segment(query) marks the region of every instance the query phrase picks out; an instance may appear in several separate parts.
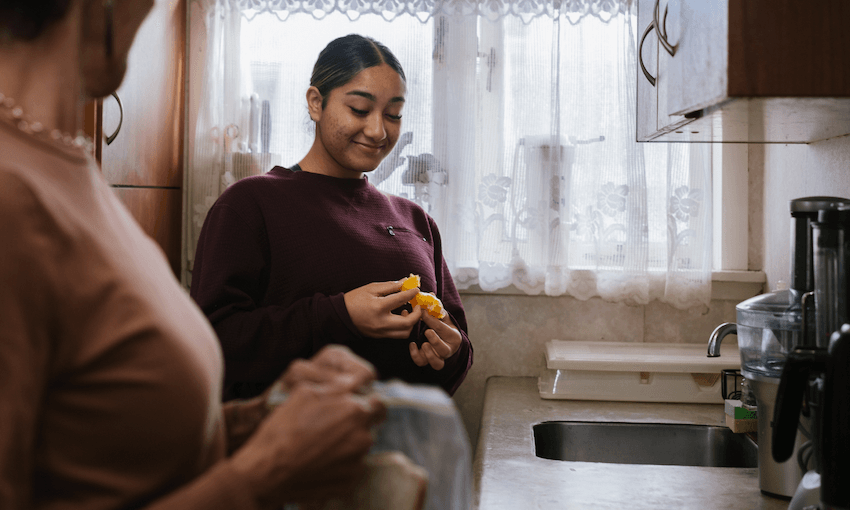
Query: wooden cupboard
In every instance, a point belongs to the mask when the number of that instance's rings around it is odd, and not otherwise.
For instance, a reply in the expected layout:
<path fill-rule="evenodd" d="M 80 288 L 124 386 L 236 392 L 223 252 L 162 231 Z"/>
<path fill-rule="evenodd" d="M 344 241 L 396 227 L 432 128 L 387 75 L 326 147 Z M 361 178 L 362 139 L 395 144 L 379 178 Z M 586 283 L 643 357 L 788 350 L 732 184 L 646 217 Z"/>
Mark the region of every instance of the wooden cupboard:
<path fill-rule="evenodd" d="M 850 134 L 850 32 L 845 28 L 850 16 L 850 3 L 845 0 L 821 0 L 814 2 L 799 0 L 638 0 L 639 45 L 637 97 L 637 141 L 677 141 L 767 143 L 807 143 Z"/>
<path fill-rule="evenodd" d="M 107 180 L 142 227 L 163 249 L 175 274 L 179 277 L 181 270 L 182 201 L 183 197 L 184 92 L 186 17 L 186 0 L 164 0 L 157 3 L 140 28 L 129 56 L 128 69 L 121 86 L 116 93 L 121 102 L 110 96 L 87 106 L 87 129 L 95 140 L 95 155 Z M 121 125 L 112 143 L 107 144 L 106 140 Z"/>

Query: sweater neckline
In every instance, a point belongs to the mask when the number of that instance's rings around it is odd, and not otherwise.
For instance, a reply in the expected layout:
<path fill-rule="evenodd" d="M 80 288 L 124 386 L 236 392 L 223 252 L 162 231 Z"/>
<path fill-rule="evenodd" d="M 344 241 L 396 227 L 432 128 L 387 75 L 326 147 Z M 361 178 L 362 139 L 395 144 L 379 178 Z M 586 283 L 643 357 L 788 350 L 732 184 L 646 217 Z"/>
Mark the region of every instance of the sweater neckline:
<path fill-rule="evenodd" d="M 361 179 L 349 179 L 330 176 L 327 175 L 303 171 L 300 166 L 296 163 L 289 168 L 279 167 L 281 172 L 285 173 L 289 173 L 296 179 L 304 181 L 319 183 L 325 186 L 332 186 L 342 190 L 356 191 L 366 189 L 371 186 L 365 173 Z"/>

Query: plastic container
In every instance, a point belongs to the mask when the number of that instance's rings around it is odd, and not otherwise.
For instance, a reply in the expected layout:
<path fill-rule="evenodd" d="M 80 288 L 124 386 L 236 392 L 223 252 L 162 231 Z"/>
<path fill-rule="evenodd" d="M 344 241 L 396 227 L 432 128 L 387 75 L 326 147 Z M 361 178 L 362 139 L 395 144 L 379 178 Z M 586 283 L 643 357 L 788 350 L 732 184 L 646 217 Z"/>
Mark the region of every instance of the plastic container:
<path fill-rule="evenodd" d="M 736 343 L 732 342 L 721 344 L 721 357 L 707 357 L 705 344 L 595 342 L 552 340 L 547 342 L 545 355 L 546 365 L 538 380 L 538 389 L 542 399 L 554 399 L 686 403 L 704 403 L 723 404 L 721 371 L 740 368 L 740 359 Z"/>
<path fill-rule="evenodd" d="M 801 341 L 802 317 L 799 292 L 791 289 L 787 289 L 759 295 L 742 302 L 736 306 L 738 343 L 740 351 L 742 373 L 746 377 L 751 374 L 779 378 L 788 352 Z"/>

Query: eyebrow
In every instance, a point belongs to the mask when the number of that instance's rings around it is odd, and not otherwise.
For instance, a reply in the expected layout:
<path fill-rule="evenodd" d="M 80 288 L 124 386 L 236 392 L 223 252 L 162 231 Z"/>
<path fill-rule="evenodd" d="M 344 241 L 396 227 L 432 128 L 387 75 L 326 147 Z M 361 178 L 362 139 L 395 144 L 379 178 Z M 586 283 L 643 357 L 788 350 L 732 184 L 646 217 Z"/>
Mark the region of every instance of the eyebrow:
<path fill-rule="evenodd" d="M 372 101 L 376 101 L 376 97 L 368 92 L 355 90 L 347 93 L 346 95 L 352 95 L 359 96 L 363 97 Z M 404 96 L 398 96 L 390 99 L 390 103 L 405 102 Z"/>

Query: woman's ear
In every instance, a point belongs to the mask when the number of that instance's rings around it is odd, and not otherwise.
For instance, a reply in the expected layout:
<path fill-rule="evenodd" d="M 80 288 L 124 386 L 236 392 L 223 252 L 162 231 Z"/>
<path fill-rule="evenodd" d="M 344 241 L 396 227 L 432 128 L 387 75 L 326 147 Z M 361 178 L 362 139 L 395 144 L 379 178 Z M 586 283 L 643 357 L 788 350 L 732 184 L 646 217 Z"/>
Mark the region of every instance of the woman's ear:
<path fill-rule="evenodd" d="M 312 86 L 307 89 L 306 95 L 308 110 L 310 116 L 313 121 L 317 122 L 321 119 L 323 96 L 315 86 Z"/>

